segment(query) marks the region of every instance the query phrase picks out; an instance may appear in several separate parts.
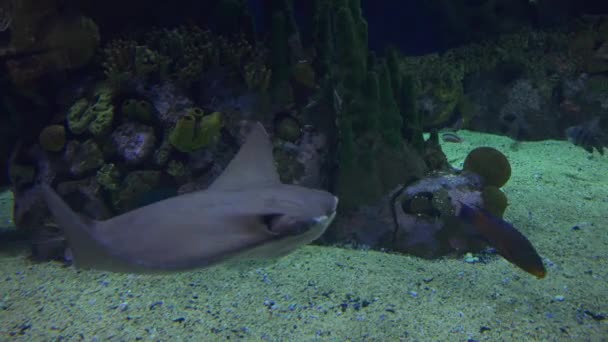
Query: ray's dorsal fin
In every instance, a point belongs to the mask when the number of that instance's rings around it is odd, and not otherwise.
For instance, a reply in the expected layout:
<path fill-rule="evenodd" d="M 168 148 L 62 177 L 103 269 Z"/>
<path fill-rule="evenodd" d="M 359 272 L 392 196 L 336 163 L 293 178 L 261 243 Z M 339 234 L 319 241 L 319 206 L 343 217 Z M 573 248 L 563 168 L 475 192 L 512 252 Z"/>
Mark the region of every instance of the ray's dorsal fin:
<path fill-rule="evenodd" d="M 279 177 L 274 164 L 273 152 L 273 148 L 268 135 L 261 123 L 256 122 L 252 127 L 245 141 L 236 155 L 228 165 L 221 175 L 210 185 L 209 190 L 239 190 L 247 188 L 256 188 L 281 184 Z"/>

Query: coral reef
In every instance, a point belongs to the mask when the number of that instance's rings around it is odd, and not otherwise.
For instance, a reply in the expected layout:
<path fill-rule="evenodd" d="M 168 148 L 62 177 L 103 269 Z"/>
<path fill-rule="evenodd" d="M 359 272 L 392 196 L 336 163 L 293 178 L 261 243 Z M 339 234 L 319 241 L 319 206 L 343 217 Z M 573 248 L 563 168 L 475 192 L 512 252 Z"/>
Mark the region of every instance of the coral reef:
<path fill-rule="evenodd" d="M 154 151 L 156 141 L 156 137 L 154 132 L 154 128 L 149 126 L 132 122 L 128 122 L 121 125 L 114 130 L 111 135 L 111 140 L 116 151 L 127 164 L 133 165 L 142 163 L 150 157 Z"/>
<path fill-rule="evenodd" d="M 121 174 L 116 165 L 112 163 L 107 163 L 109 164 L 105 164 L 97 171 L 96 176 L 97 183 L 105 189 L 109 191 L 114 191 L 118 189 L 120 182 Z"/>
<path fill-rule="evenodd" d="M 285 113 L 281 113 L 275 117 L 274 122 L 274 129 L 276 136 L 283 140 L 288 141 L 294 143 L 299 139 L 302 133 L 300 124 L 296 118 L 290 115 Z"/>
<path fill-rule="evenodd" d="M 133 209 L 136 207 L 138 198 L 147 192 L 152 190 L 158 185 L 161 176 L 161 172 L 153 170 L 138 170 L 128 174 L 123 180 L 118 191 L 113 193 L 112 200 L 112 205 L 116 213 L 123 213 Z"/>
<path fill-rule="evenodd" d="M 362 15 L 359 1 L 350 0 L 342 2 L 317 3 L 315 25 L 317 45 L 326 48 L 319 55 L 320 68 L 327 71 L 327 76 L 324 82 L 326 100 L 333 105 L 337 135 L 337 150 L 338 170 L 336 174 L 334 188 L 341 200 L 341 210 L 352 210 L 365 203 L 371 203 L 379 199 L 407 176 L 407 163 L 406 158 L 408 149 L 422 149 L 422 130 L 416 121 L 417 115 L 409 110 L 414 109 L 412 93 L 413 89 L 409 87 L 408 79 L 396 66 L 395 59 L 380 59 L 368 51 L 367 43 L 367 24 Z M 405 145 L 404 140 L 412 145 Z"/>
<path fill-rule="evenodd" d="M 195 26 L 182 26 L 172 29 L 161 29 L 134 36 L 129 39 L 119 39 L 111 41 L 104 47 L 104 70 L 106 75 L 114 84 L 123 85 L 138 79 L 142 79 L 152 83 L 157 83 L 163 81 L 171 81 L 185 88 L 189 88 L 193 84 L 201 80 L 202 73 L 216 67 L 224 67 L 239 79 L 245 81 L 253 89 L 263 90 L 267 88 L 268 80 L 271 74 L 265 65 L 265 54 L 242 37 L 235 40 L 230 40 L 213 34 L 209 31 L 204 31 Z"/>
<path fill-rule="evenodd" d="M 217 142 L 222 124 L 222 115 L 218 111 L 205 116 L 203 112 L 200 108 L 193 108 L 189 110 L 187 115 L 179 119 L 169 136 L 169 140 L 176 149 L 182 152 L 191 152 L 211 145 Z"/>
<path fill-rule="evenodd" d="M 64 159 L 67 161 L 70 173 L 75 176 L 81 176 L 90 171 L 95 170 L 101 166 L 104 162 L 103 154 L 100 148 L 91 138 L 81 143 L 76 140 L 69 141 L 65 148 Z"/>
<path fill-rule="evenodd" d="M 87 131 L 96 136 L 101 136 L 108 133 L 112 125 L 114 117 L 113 94 L 113 90 L 105 84 L 100 84 L 95 90 L 91 99 L 81 99 L 74 103 L 70 109 L 68 114 L 67 121 L 68 126 L 71 132 L 75 134 L 81 134 Z"/>
<path fill-rule="evenodd" d="M 315 1 L 311 33 L 296 25 L 291 1 L 274 1 L 268 4 L 267 35 L 254 42 L 241 36 L 226 37 L 191 26 L 132 32 L 107 41 L 100 57 L 105 79 L 76 84 L 68 105 L 38 128 L 52 123 L 34 146 L 24 146 L 19 153 L 29 157 L 13 162 L 14 182 L 24 189 L 17 196 L 21 217 L 27 216 L 28 204 L 37 202 L 25 191 L 35 181 L 63 187 L 75 206 L 79 196 L 89 203 L 76 208 L 104 217 L 103 204 L 112 215 L 129 210 L 158 197 L 150 193 L 162 190 L 165 195 L 191 191 L 209 186 L 236 150 L 249 123 L 260 120 L 267 128 L 273 140 L 276 163 L 283 182 L 328 188 L 340 198 L 340 220 L 328 231 L 327 241 L 355 243 L 431 257 L 454 251 L 448 217 L 454 216 L 458 200 L 483 207 L 500 217 L 509 203 L 500 188 L 509 179 L 510 164 L 500 152 L 476 149 L 467 157 L 462 174 L 452 170 L 440 147 L 438 130 L 446 126 L 488 129 L 486 121 L 500 122 L 507 128 L 491 127 L 494 131 L 511 133 L 514 138 L 531 137 L 543 124 L 538 118 L 552 111 L 561 121 L 551 129 L 553 135 L 582 112 L 595 112 L 605 101 L 605 75 L 597 74 L 582 77 L 572 52 L 570 36 L 562 32 L 519 31 L 490 40 L 426 56 L 401 56 L 394 48 L 381 55 L 368 50 L 368 31 L 359 0 Z M 70 37 L 84 46 L 83 51 L 64 50 L 71 67 L 85 62 L 91 45 L 90 30 L 76 30 L 73 22 L 65 22 L 49 33 L 50 38 L 69 27 L 75 29 Z M 63 142 L 50 132 L 64 126 Z M 28 34 L 19 28 L 16 42 Z M 424 130 L 431 133 L 427 141 L 423 137 Z"/>
<path fill-rule="evenodd" d="M 562 32 L 520 30 L 516 32 L 502 35 L 495 38 L 451 49 L 442 54 L 431 54 L 423 56 L 397 56 L 399 69 L 411 76 L 423 125 L 428 128 L 456 125 L 460 128 L 476 128 L 504 133 L 510 130 L 515 138 L 526 128 L 531 137 L 548 128 L 543 128 L 549 121 L 541 118 L 551 118 L 550 112 L 534 111 L 535 106 L 528 106 L 514 116 L 515 109 L 531 103 L 533 95 L 537 94 L 536 103 L 544 105 L 549 101 L 562 82 L 576 72 L 574 54 L 568 47 L 569 34 Z M 503 120 L 503 127 L 487 127 L 497 120 L 497 112 L 501 113 Z M 513 100 L 506 103 L 508 107 L 503 109 L 504 99 L 511 96 Z M 487 117 L 483 124 L 475 124 L 474 120 L 478 121 Z M 554 127 L 550 134 L 556 134 Z M 527 94 L 523 88 L 531 90 Z M 513 118 L 515 123 L 509 122 Z"/>

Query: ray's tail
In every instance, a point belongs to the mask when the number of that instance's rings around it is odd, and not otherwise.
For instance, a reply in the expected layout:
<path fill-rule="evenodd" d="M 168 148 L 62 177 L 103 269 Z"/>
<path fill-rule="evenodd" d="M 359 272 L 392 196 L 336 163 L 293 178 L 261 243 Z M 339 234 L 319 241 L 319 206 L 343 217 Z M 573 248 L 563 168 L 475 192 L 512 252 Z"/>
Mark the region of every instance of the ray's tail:
<path fill-rule="evenodd" d="M 71 248 L 74 258 L 74 262 L 79 264 L 76 266 L 82 266 L 95 255 L 95 251 L 99 248 L 93 239 L 92 234 L 96 225 L 96 221 L 87 218 L 77 213 L 48 185 L 41 185 L 41 190 L 46 203 L 56 223 L 63 231 L 67 238 L 69 247 Z"/>

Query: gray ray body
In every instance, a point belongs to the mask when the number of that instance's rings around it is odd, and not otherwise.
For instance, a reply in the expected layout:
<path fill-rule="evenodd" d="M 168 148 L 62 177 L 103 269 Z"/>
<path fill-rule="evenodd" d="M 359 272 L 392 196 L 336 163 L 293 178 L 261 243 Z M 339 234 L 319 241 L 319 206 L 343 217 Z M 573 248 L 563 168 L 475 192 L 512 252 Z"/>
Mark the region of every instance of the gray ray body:
<path fill-rule="evenodd" d="M 204 267 L 235 258 L 257 259 L 279 257 L 315 240 L 325 231 L 335 216 L 338 199 L 328 192 L 281 183 L 275 168 L 272 153 L 272 146 L 262 124 L 256 123 L 238 153 L 223 172 L 208 189 L 177 196 L 145 206 L 104 221 L 94 221 L 75 213 L 52 188 L 43 184 L 42 189 L 48 206 L 58 225 L 63 228 L 73 253 L 75 265 L 80 268 L 90 268 L 122 272 L 156 272 L 185 270 Z"/>

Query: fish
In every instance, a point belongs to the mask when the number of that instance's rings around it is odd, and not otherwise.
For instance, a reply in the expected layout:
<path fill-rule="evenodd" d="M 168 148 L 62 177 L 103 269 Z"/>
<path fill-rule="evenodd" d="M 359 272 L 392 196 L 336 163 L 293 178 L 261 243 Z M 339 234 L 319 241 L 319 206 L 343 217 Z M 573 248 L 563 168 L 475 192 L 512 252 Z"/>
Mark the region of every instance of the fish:
<path fill-rule="evenodd" d="M 531 242 L 510 223 L 493 215 L 486 210 L 475 206 L 470 206 L 460 202 L 460 208 L 457 217 L 461 220 L 470 225 L 478 236 L 488 244 L 496 249 L 497 253 L 516 266 L 540 279 L 544 278 L 547 272 L 541 259 Z"/>
<path fill-rule="evenodd" d="M 254 259 L 271 259 L 281 257 L 320 237 L 331 223 L 336 215 L 338 198 L 327 191 L 282 183 L 275 167 L 270 139 L 263 126 L 257 121 L 251 129 L 240 149 L 217 179 L 206 189 L 188 193 L 155 202 L 103 221 L 96 221 L 74 212 L 64 200 L 47 184 L 40 185 L 43 196 L 56 223 L 64 230 L 73 258 L 73 263 L 77 268 L 101 270 L 124 273 L 160 273 L 184 271 L 208 267 L 231 260 Z"/>
<path fill-rule="evenodd" d="M 565 134 L 568 140 L 572 143 L 583 148 L 589 153 L 593 153 L 594 149 L 598 151 L 602 156 L 604 152 L 603 150 L 607 143 L 599 125 L 599 117 L 596 117 L 589 121 L 576 126 L 566 127 Z"/>
<path fill-rule="evenodd" d="M 450 131 L 446 132 L 443 132 L 441 135 L 443 141 L 446 142 L 457 143 L 461 143 L 465 140 L 464 139 L 454 132 L 448 132 Z"/>

